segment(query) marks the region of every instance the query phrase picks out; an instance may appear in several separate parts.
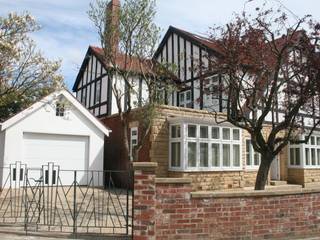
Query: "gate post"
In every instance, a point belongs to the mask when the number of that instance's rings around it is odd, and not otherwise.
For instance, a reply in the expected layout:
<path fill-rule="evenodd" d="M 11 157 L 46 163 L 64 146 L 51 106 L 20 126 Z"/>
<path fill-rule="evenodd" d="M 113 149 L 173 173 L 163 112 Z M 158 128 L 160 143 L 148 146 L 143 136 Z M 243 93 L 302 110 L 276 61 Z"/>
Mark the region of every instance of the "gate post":
<path fill-rule="evenodd" d="M 155 239 L 155 229 L 156 207 L 156 194 L 155 175 L 155 171 L 157 167 L 157 163 L 153 162 L 133 162 L 134 185 L 133 202 L 133 239 L 146 240 L 151 240 Z"/>
<path fill-rule="evenodd" d="M 75 237 L 77 229 L 76 226 L 77 228 L 76 223 L 76 217 L 77 219 L 76 214 L 76 186 L 77 176 L 77 172 L 75 169 L 74 174 L 74 192 L 73 207 L 73 234 Z"/>

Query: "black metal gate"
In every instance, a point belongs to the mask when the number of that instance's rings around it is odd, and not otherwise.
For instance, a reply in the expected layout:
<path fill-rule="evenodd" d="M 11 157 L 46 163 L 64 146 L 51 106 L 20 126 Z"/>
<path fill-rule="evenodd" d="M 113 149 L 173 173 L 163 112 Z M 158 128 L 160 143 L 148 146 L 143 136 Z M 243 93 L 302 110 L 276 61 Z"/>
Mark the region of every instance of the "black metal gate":
<path fill-rule="evenodd" d="M 132 234 L 132 190 L 130 189 L 132 185 L 132 174 L 128 171 L 63 170 L 58 166 L 53 163 L 49 163 L 38 169 L 30 168 L 20 162 L 16 162 L 7 168 L 1 168 L 1 172 L 0 179 L 1 183 L 0 204 L 0 223 L 1 229 L 17 231 L 32 232 L 54 232 L 71 233 L 75 237 L 84 234 L 93 234 L 115 236 L 130 238 Z M 123 180 L 120 188 L 115 181 L 115 179 L 126 179 L 127 184 L 124 187 Z"/>

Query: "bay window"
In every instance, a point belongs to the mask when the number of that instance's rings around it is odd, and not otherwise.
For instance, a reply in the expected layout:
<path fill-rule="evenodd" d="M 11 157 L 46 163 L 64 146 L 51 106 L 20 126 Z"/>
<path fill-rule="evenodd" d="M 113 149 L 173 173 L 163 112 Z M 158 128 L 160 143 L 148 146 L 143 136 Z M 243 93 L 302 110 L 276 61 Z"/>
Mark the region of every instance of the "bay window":
<path fill-rule="evenodd" d="M 187 123 L 181 122 L 181 123 L 170 124 L 170 137 L 169 142 L 170 146 L 169 162 L 171 170 L 201 171 L 220 170 L 241 170 L 241 144 L 240 129 L 231 127 L 217 126 L 212 126 L 203 124 Z"/>
<path fill-rule="evenodd" d="M 293 143 L 289 144 L 289 159 L 288 163 L 289 167 L 304 168 L 320 168 L 320 136 L 318 135 L 312 135 L 307 143 L 299 144 L 295 144 Z M 300 136 L 301 138 L 305 136 Z"/>

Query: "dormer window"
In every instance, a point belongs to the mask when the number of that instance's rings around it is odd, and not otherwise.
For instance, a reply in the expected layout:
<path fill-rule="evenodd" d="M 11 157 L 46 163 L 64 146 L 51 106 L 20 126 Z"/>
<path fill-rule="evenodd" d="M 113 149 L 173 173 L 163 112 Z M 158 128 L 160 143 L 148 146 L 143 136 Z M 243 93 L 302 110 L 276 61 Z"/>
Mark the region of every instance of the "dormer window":
<path fill-rule="evenodd" d="M 56 116 L 61 117 L 63 117 L 65 114 L 65 105 L 62 103 L 57 103 L 56 106 Z"/>

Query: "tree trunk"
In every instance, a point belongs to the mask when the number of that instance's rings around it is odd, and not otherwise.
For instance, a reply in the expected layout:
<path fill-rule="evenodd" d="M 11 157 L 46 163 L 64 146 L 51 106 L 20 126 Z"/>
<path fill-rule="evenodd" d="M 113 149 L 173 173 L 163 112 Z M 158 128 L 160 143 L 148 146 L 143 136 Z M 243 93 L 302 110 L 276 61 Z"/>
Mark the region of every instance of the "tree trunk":
<path fill-rule="evenodd" d="M 120 117 L 122 128 L 123 139 L 122 137 L 123 142 L 124 150 L 123 148 L 124 153 L 123 153 L 127 161 L 127 167 L 130 166 L 130 151 L 129 147 L 128 130 L 128 125 L 127 121 L 128 115 L 123 113 L 120 113 Z"/>
<path fill-rule="evenodd" d="M 257 175 L 255 185 L 255 190 L 264 190 L 268 179 L 269 170 L 272 162 L 273 160 L 272 154 L 267 154 L 269 153 L 261 155 L 261 162 Z"/>

